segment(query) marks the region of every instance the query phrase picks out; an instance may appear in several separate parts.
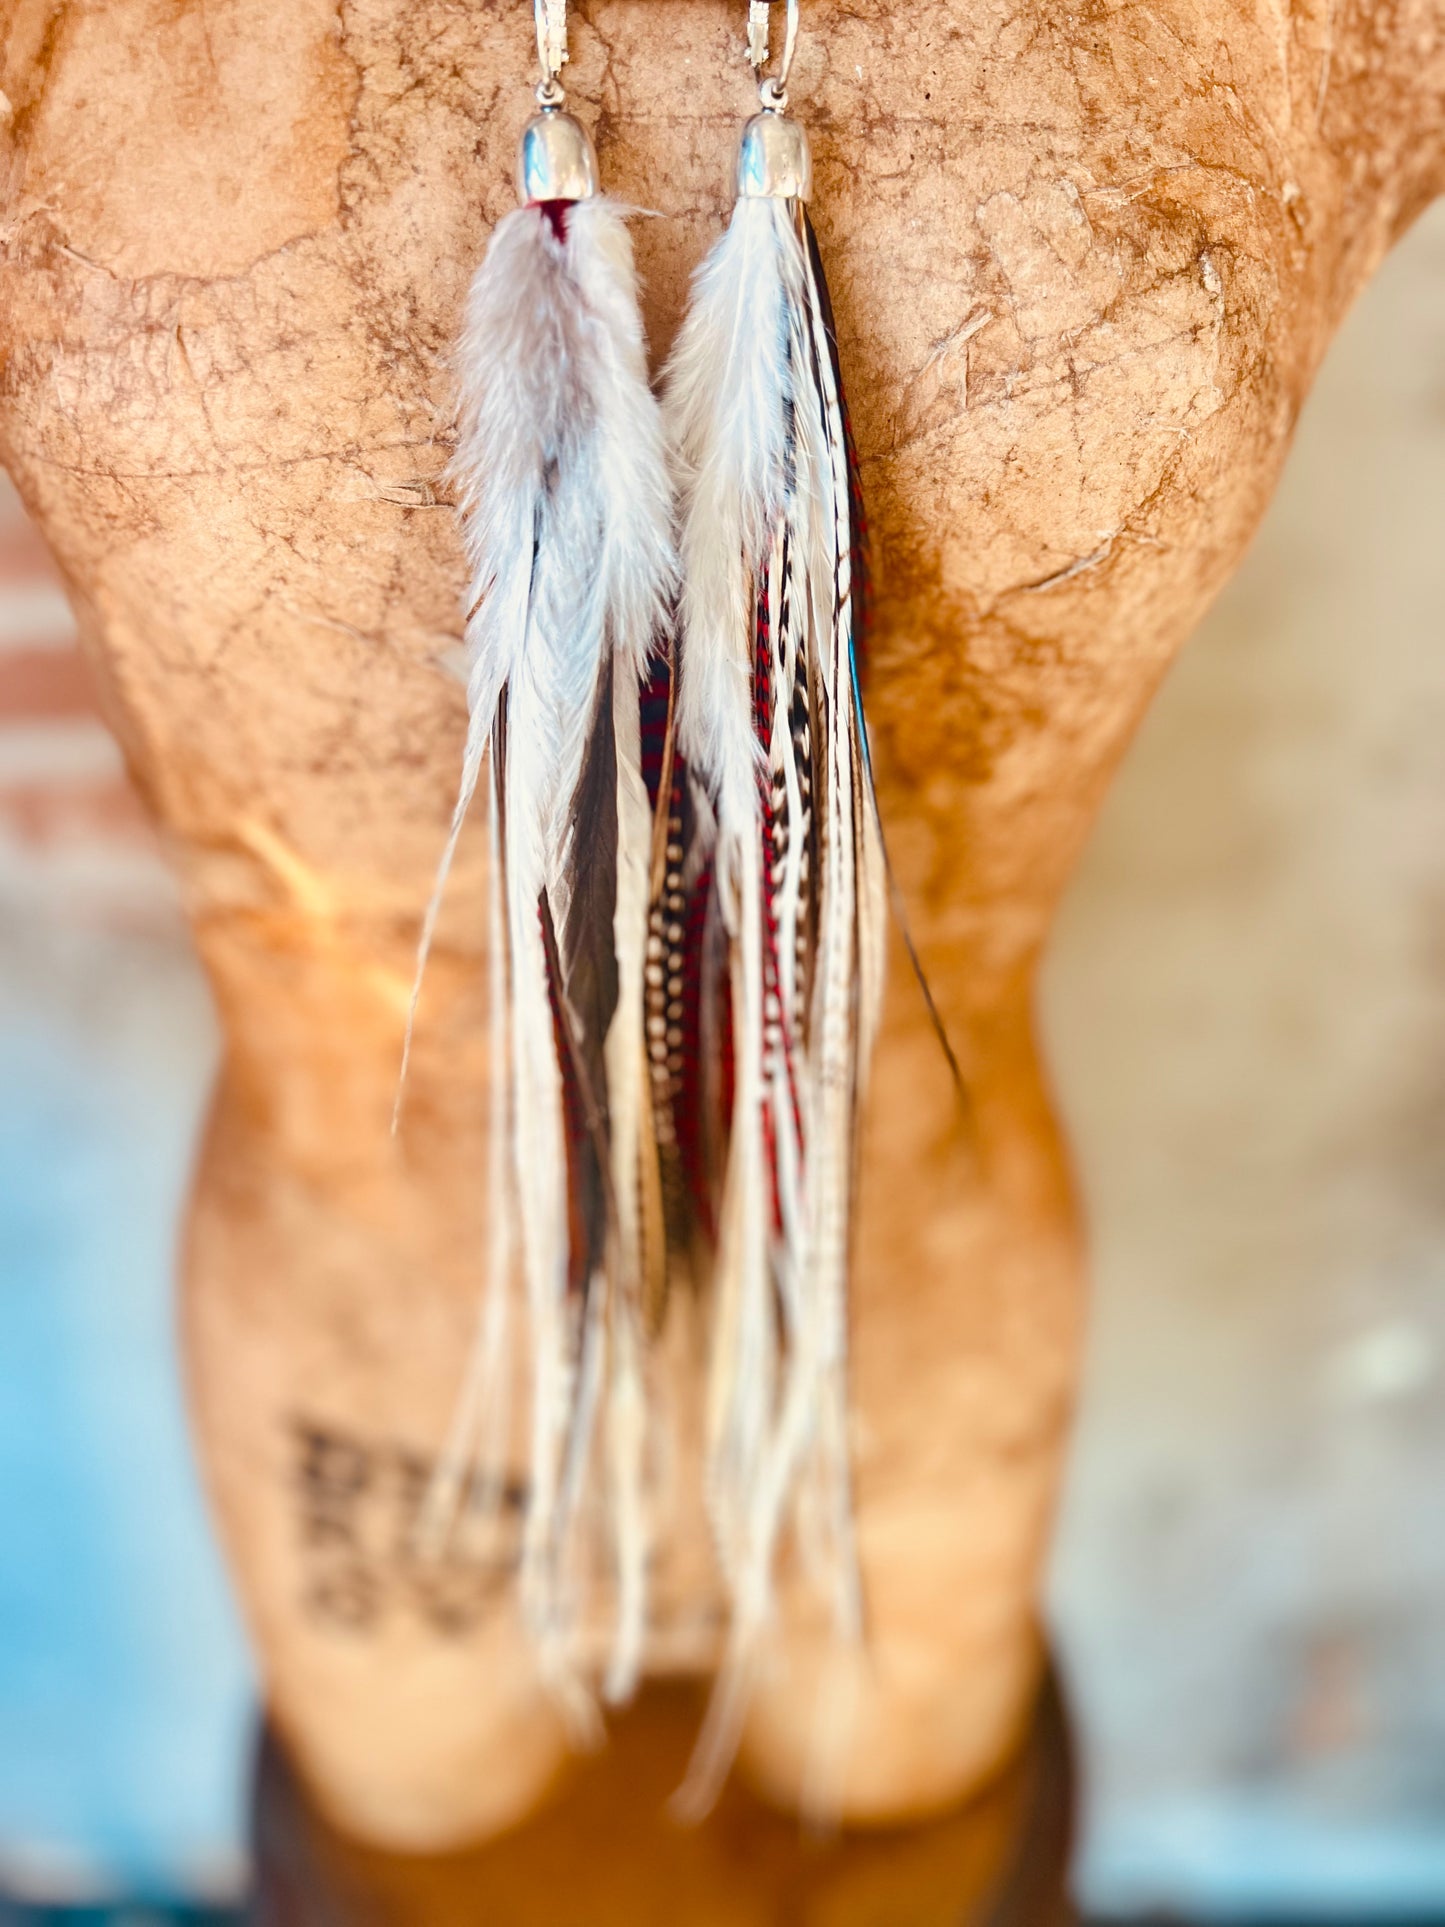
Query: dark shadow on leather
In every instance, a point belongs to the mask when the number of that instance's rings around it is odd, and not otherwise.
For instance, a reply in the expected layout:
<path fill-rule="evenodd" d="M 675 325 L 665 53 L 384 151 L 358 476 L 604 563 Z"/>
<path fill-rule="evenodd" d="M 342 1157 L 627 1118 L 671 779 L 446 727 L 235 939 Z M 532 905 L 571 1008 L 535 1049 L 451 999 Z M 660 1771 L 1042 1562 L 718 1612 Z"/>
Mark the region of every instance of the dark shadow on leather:
<path fill-rule="evenodd" d="M 814 1839 L 734 1782 L 704 1825 L 686 1830 L 669 1819 L 665 1803 L 679 1781 L 702 1713 L 699 1690 L 686 1684 L 653 1685 L 613 1725 L 609 1748 L 576 1764 L 543 1809 L 508 1835 L 464 1851 L 426 1858 L 387 1853 L 341 1836 L 308 1802 L 272 1733 L 264 1735 L 258 1760 L 253 1821 L 256 1887 L 247 1927 L 1068 1927 L 1075 1920 L 1065 1889 L 1073 1832 L 1075 1774 L 1067 1716 L 1057 1679 L 1049 1674 L 1022 1752 L 994 1783 L 962 1809 L 917 1827 Z"/>

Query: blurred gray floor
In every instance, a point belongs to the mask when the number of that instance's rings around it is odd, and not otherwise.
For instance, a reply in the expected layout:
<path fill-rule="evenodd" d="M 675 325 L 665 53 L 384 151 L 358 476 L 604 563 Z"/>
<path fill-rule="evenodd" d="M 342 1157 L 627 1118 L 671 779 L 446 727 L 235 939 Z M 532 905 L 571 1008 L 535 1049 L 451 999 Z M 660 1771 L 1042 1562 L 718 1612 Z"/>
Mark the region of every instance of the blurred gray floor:
<path fill-rule="evenodd" d="M 1445 1910 L 1445 203 L 1408 237 L 1348 323 L 1307 406 L 1280 493 L 1246 566 L 1168 680 L 1123 771 L 1056 934 L 1043 1000 L 1051 1055 L 1092 1223 L 1097 1295 L 1082 1419 L 1052 1589 L 1079 1710 L 1092 1792 L 1082 1888 L 1104 1911 L 1166 1901 L 1192 1909 Z"/>

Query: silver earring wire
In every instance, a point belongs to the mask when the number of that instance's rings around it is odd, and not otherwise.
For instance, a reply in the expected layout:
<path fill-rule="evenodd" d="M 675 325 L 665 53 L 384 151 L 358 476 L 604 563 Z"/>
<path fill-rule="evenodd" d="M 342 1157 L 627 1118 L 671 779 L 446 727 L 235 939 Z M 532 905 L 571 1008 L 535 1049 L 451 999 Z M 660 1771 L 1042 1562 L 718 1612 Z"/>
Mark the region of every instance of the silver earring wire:
<path fill-rule="evenodd" d="M 761 73 L 769 58 L 771 0 L 749 0 L 748 59 L 759 79 L 759 97 L 765 112 L 782 112 L 787 106 L 787 85 L 796 48 L 800 8 L 799 0 L 786 0 L 784 43 L 781 58 L 775 75 L 763 77 Z"/>
<path fill-rule="evenodd" d="M 568 59 L 566 7 L 566 0 L 534 0 L 534 10 L 538 57 L 541 77 L 536 92 L 537 103 L 544 111 L 561 108 L 566 96 L 559 79 L 561 69 Z"/>

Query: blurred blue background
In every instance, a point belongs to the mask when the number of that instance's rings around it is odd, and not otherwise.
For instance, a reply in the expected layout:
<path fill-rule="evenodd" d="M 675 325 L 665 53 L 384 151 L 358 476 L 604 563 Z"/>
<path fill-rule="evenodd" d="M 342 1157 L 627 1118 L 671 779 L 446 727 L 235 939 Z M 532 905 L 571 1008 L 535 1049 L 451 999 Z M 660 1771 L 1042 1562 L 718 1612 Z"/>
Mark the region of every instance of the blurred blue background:
<path fill-rule="evenodd" d="M 8 502 L 9 547 L 0 553 L 0 862 L 0 1828 L 0 1894 L 73 1899 L 111 1893 L 229 1895 L 241 1884 L 240 1815 L 251 1716 L 249 1671 L 188 1452 L 177 1364 L 171 1283 L 189 1165 L 216 1053 L 212 1017 L 165 874 L 121 788 L 117 753 L 56 666 L 70 644 L 70 624 L 56 593 L 42 588 Z"/>

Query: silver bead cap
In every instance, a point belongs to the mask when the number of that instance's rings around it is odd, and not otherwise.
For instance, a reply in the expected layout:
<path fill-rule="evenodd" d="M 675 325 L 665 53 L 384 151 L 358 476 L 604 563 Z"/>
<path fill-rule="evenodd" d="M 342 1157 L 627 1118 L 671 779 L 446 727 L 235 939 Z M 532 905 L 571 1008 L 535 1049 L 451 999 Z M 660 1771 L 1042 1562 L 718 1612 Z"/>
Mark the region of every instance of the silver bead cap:
<path fill-rule="evenodd" d="M 777 112 L 764 111 L 752 117 L 743 128 L 737 163 L 736 188 L 739 198 L 781 198 L 807 201 L 811 196 L 813 180 L 811 155 L 807 136 L 802 124 Z"/>
<path fill-rule="evenodd" d="M 523 206 L 552 201 L 575 202 L 594 197 L 599 191 L 597 159 L 591 139 L 579 121 L 569 114 L 552 108 L 535 115 L 524 128 L 519 146 L 516 174 L 517 195 Z"/>

